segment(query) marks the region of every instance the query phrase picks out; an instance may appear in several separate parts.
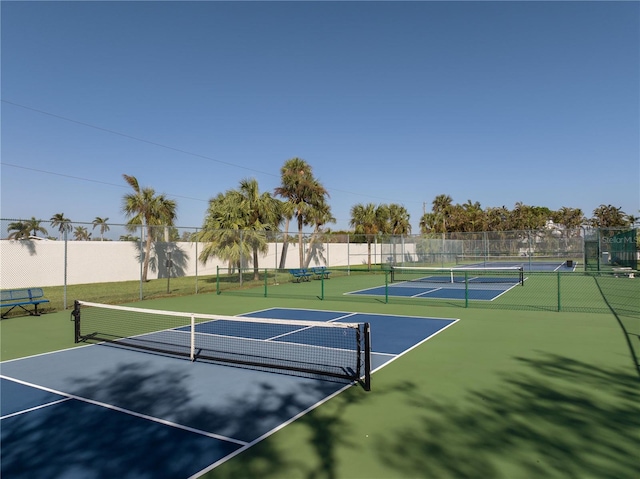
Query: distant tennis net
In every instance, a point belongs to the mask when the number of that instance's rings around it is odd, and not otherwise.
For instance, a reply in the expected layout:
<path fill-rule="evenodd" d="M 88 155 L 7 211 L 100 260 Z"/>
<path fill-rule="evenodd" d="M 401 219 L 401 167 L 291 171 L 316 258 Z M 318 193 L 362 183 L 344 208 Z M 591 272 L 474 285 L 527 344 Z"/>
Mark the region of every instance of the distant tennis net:
<path fill-rule="evenodd" d="M 524 284 L 524 269 L 520 266 L 485 268 L 468 268 L 464 267 L 450 268 L 395 266 L 391 268 L 391 283 L 406 282 L 445 283 L 461 283 L 465 284 L 477 283 Z"/>
<path fill-rule="evenodd" d="M 155 310 L 75 301 L 73 313 L 75 324 L 75 341 L 106 342 L 156 352 L 187 357 L 193 360 L 204 360 L 262 370 L 300 373 L 304 375 L 323 376 L 363 382 L 365 389 L 370 388 L 370 332 L 369 323 L 350 323 L 252 318 Z"/>
<path fill-rule="evenodd" d="M 561 267 L 571 268 L 577 265 L 582 259 L 574 253 L 564 253 L 560 255 L 527 256 L 511 255 L 480 255 L 465 254 L 456 256 L 456 266 L 467 266 L 473 268 L 498 267 L 520 266 L 530 270 L 555 270 Z"/>

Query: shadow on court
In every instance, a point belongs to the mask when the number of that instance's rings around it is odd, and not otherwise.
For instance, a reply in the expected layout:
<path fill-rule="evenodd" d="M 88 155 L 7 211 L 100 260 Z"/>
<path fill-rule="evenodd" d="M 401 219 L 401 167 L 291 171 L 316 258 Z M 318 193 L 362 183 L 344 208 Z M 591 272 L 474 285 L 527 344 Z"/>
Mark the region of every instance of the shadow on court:
<path fill-rule="evenodd" d="M 587 477 L 627 479 L 638 477 L 637 450 L 640 438 L 640 384 L 633 375 L 602 368 L 556 355 L 544 354 L 541 359 L 517 358 L 520 363 L 527 366 L 527 374 L 503 376 L 499 389 L 469 391 L 464 401 L 456 404 L 439 401 L 422 393 L 407 391 L 405 402 L 421 412 L 412 427 L 404 428 L 377 442 L 376 449 L 381 458 L 404 477 L 496 478 L 505 477 Z M 597 390 L 614 390 L 617 400 L 615 405 L 599 400 Z"/>
<path fill-rule="evenodd" d="M 243 446 L 159 423 L 73 399 L 68 399 L 63 402 L 2 420 L 2 475 L 9 478 L 35 477 L 166 478 L 189 477 Z M 131 362 L 124 368 L 105 369 L 100 375 L 77 380 L 73 389 L 74 395 L 159 418 L 170 418 L 172 422 L 203 431 L 226 431 L 230 437 L 256 438 L 272 424 L 280 424 L 310 406 L 307 401 L 310 396 L 326 397 L 328 389 L 337 390 L 336 384 L 317 381 L 301 383 L 298 390 L 289 387 L 284 393 L 266 382 L 254 386 L 255 394 L 244 398 L 237 397 L 224 407 L 214 401 L 209 407 L 203 398 L 196 397 L 183 368 L 169 369 L 162 375 L 148 374 L 148 364 Z M 276 455 L 267 453 L 270 462 L 280 462 Z M 13 382 L 12 388 L 27 387 Z"/>

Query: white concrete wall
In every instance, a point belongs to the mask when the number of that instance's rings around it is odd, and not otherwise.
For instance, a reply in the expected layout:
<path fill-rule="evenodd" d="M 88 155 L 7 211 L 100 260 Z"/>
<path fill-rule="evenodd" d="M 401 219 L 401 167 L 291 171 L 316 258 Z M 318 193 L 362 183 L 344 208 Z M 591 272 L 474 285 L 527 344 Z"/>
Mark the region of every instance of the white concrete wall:
<path fill-rule="evenodd" d="M 0 240 L 0 288 L 5 289 L 25 287 L 59 286 L 65 284 L 65 243 L 61 241 L 33 240 Z M 68 285 L 136 280 L 140 279 L 139 243 L 124 241 L 68 241 L 66 245 L 67 267 L 66 273 Z M 217 265 L 225 269 L 228 265 L 215 257 L 205 264 L 198 261 L 197 257 L 205 246 L 201 243 L 180 242 L 171 244 L 174 266 L 172 276 L 203 276 L 216 275 Z M 355 266 L 367 263 L 367 244 L 325 243 L 322 247 L 321 254 L 310 262 L 310 266 L 321 265 L 338 267 Z M 167 271 L 165 265 L 167 244 L 159 242 L 151 252 L 152 265 L 159 263 L 159 267 L 149 269 L 148 279 L 166 277 Z M 271 243 L 267 254 L 259 258 L 259 268 L 277 268 L 282 251 L 282 244 Z M 298 245 L 292 244 L 288 247 L 286 268 L 299 268 Z M 381 257 L 381 247 L 372 244 L 372 263 L 378 263 L 387 259 Z"/>

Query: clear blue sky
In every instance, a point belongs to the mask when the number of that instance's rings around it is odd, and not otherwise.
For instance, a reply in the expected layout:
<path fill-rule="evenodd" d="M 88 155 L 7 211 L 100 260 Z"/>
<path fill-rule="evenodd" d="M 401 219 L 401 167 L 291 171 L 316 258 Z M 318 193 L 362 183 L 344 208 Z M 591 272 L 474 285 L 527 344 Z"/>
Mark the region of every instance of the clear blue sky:
<path fill-rule="evenodd" d="M 351 207 L 357 203 L 401 203 L 408 209 L 415 233 L 425 204 L 428 212 L 436 195 L 449 194 L 455 203 L 478 200 L 482 207 L 513 206 L 519 201 L 534 206 L 581 208 L 589 218 L 599 204 L 611 204 L 637 216 L 640 205 L 640 4 L 636 2 L 97 2 L 1 2 L 2 40 L 2 218 L 44 218 L 60 213 L 74 221 L 90 222 L 98 216 L 123 224 L 122 196 L 130 191 L 121 174 L 135 175 L 141 184 L 173 197 L 178 203 L 178 226 L 201 226 L 210 197 L 236 187 L 244 177 L 257 178 L 261 191 L 273 191 L 280 179 L 279 169 L 288 158 L 305 158 L 328 191 L 336 222 L 331 229 L 348 229 Z"/>

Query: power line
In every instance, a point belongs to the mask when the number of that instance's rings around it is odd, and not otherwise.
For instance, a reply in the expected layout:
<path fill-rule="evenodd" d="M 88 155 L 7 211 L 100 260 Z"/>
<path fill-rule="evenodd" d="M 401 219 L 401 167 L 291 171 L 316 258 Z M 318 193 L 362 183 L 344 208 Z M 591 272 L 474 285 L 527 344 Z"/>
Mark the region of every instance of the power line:
<path fill-rule="evenodd" d="M 64 174 L 49 171 L 45 170 L 27 167 L 20 165 L 11 164 L 11 163 L 2 162 L 1 165 L 41 173 L 73 179 L 83 181 L 95 183 L 122 188 L 128 189 L 128 187 L 124 185 L 118 184 L 87 178 Z M 172 194 L 167 194 L 168 196 L 205 202 L 208 202 L 208 200 Z"/>
<path fill-rule="evenodd" d="M 208 156 L 152 141 L 125 133 L 91 124 L 39 109 L 31 107 L 7 100 L 1 98 L 1 102 L 40 114 L 48 116 L 65 121 L 111 134 L 172 151 L 186 155 L 245 170 L 260 174 L 278 178 L 278 175 L 247 167 L 233 163 L 213 158 Z M 387 201 L 396 202 L 396 200 L 386 198 L 327 187 L 327 191 L 333 191 L 351 195 Z M 113 186 L 122 186 L 91 179 L 71 176 L 51 172 L 44 170 L 31 169 L 34 171 L 66 177 L 83 181 L 88 181 L 105 184 Z M 4 165 L 27 169 L 29 168 L 19 166 L 6 163 L 1 163 Z M 188 197 L 172 194 L 171 196 L 186 198 Z M 205 201 L 207 200 L 194 199 L 198 201 Z"/>

